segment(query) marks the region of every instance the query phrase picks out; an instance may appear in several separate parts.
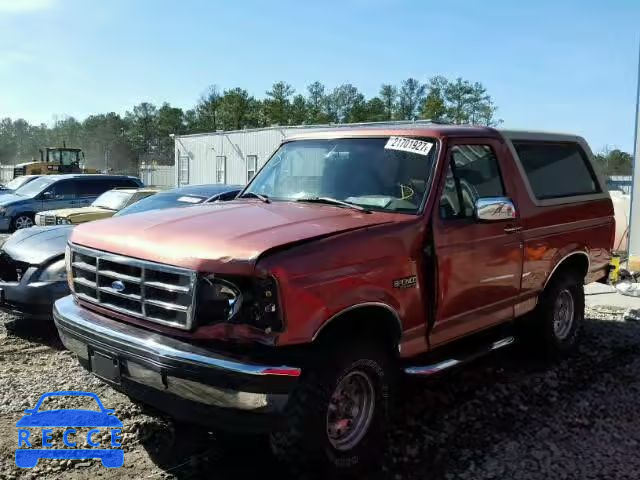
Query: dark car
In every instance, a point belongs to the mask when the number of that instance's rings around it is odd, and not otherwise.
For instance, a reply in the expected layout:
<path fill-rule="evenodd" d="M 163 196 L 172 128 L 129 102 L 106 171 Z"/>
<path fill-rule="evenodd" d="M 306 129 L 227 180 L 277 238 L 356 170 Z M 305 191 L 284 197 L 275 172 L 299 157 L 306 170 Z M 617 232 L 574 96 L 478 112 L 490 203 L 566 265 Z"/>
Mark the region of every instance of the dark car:
<path fill-rule="evenodd" d="M 0 309 L 26 317 L 41 319 L 50 319 L 52 306 L 56 300 L 70 293 L 67 285 L 64 258 L 65 247 L 73 225 L 56 225 L 54 226 L 35 226 L 31 228 L 17 231 L 0 247 Z M 132 214 L 152 210 L 195 205 L 199 203 L 234 199 L 241 189 L 241 186 L 216 184 L 187 186 L 162 192 L 143 199 L 119 211 L 116 216 Z"/>
<path fill-rule="evenodd" d="M 11 194 L 0 196 L 0 231 L 12 231 L 33 226 L 35 214 L 41 211 L 90 205 L 100 194 L 117 187 L 143 187 L 142 183 L 138 178 L 120 175 L 70 174 L 66 175 L 48 175 L 42 176 L 22 186 Z"/>

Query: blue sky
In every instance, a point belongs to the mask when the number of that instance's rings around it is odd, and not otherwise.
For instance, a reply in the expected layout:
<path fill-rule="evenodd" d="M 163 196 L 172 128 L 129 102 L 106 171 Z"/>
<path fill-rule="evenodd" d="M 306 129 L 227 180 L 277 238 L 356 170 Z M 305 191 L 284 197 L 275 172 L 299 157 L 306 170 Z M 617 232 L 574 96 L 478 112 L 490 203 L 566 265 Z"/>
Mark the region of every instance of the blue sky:
<path fill-rule="evenodd" d="M 410 76 L 425 81 L 437 74 L 483 82 L 495 100 L 505 127 L 570 131 L 584 135 L 596 151 L 608 145 L 632 151 L 640 20 L 640 0 L 539 0 L 535 1 L 493 0 L 409 1 L 395 0 L 253 1 L 79 0 L 0 0 L 0 116 L 22 117 L 30 121 L 50 123 L 57 116 L 71 115 L 81 119 L 91 113 L 114 111 L 122 113 L 141 101 L 164 102 L 190 109 L 210 83 L 225 88 L 241 86 L 260 98 L 274 81 L 286 80 L 302 93 L 308 83 L 318 79 L 330 88 L 346 81 L 358 86 L 368 97 L 376 94 L 381 83 L 397 83 Z"/>

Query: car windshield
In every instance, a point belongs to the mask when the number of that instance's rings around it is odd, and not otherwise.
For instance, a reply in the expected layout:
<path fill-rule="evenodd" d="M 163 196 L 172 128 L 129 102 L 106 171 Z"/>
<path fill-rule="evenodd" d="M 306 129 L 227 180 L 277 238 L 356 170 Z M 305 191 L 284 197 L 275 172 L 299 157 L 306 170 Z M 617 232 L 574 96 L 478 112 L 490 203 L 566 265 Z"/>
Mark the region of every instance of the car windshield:
<path fill-rule="evenodd" d="M 204 202 L 208 197 L 177 192 L 162 192 L 143 199 L 119 211 L 116 215 L 118 216 L 143 212 L 151 210 L 193 205 Z"/>
<path fill-rule="evenodd" d="M 5 188 L 13 190 L 17 190 L 19 188 L 24 185 L 32 179 L 32 177 L 24 176 L 19 176 L 21 177 L 17 177 L 5 184 Z"/>
<path fill-rule="evenodd" d="M 22 196 L 29 197 L 34 197 L 40 193 L 57 180 L 56 179 L 55 176 L 44 176 L 39 178 L 28 183 L 16 191 L 15 194 Z"/>
<path fill-rule="evenodd" d="M 119 210 L 126 206 L 126 205 L 134 194 L 132 191 L 126 191 L 110 190 L 99 196 L 92 204 L 93 207 L 101 208 L 118 211 Z"/>
<path fill-rule="evenodd" d="M 53 396 L 48 396 L 44 398 L 38 409 L 39 412 L 72 408 L 74 409 L 96 411 L 101 411 L 95 399 L 89 396 L 67 395 L 57 395 Z"/>
<path fill-rule="evenodd" d="M 243 197 L 250 193 L 262 195 L 271 200 L 298 201 L 332 199 L 376 210 L 415 214 L 419 211 L 428 186 L 436 151 L 436 140 L 402 137 L 386 137 L 382 138 L 363 138 L 291 141 L 282 145 L 245 191 Z"/>

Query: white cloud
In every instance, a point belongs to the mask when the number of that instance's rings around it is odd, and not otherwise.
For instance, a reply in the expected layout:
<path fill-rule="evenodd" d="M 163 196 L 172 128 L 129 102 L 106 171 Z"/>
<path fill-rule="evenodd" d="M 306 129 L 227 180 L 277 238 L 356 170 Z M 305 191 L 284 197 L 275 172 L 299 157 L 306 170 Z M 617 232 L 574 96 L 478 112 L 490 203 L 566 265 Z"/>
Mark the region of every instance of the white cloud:
<path fill-rule="evenodd" d="M 56 0 L 0 0 L 0 12 L 5 13 L 16 13 L 35 12 L 49 9 L 53 6 Z"/>

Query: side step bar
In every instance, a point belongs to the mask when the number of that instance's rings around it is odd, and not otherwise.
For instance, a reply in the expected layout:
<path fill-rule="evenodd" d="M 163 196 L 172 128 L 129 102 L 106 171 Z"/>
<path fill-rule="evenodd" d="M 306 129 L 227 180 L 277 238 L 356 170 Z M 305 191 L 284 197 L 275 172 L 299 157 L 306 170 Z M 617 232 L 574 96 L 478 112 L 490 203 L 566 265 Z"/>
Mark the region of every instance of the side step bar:
<path fill-rule="evenodd" d="M 457 358 L 452 358 L 428 365 L 422 366 L 414 366 L 405 368 L 405 373 L 409 375 L 424 376 L 429 376 L 437 374 L 456 366 L 469 362 L 492 352 L 510 345 L 514 343 L 515 339 L 513 335 L 494 342 L 478 350 L 476 350 L 465 356 L 461 356 Z"/>

